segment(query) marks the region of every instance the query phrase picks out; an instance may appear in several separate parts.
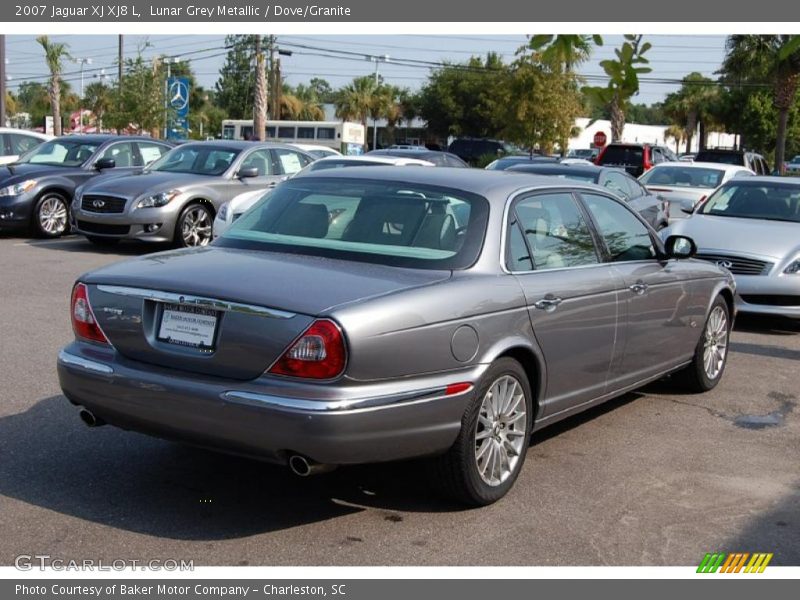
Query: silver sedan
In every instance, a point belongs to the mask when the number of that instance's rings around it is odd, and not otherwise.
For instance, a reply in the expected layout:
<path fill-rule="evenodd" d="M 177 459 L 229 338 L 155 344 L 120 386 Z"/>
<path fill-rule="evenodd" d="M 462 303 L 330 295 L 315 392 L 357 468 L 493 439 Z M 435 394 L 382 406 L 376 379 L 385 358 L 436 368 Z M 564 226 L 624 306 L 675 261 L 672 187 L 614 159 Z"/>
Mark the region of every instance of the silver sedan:
<path fill-rule="evenodd" d="M 734 318 L 734 289 L 731 274 L 708 262 L 692 260 L 693 241 L 675 236 L 663 243 L 641 217 L 603 187 L 573 181 L 472 169 L 364 167 L 320 171 L 286 181 L 238 220 L 210 247 L 157 254 L 111 265 L 82 276 L 73 289 L 71 313 L 76 338 L 58 354 L 60 387 L 89 426 L 105 423 L 284 464 L 301 476 L 343 465 L 427 456 L 437 485 L 468 505 L 488 504 L 502 498 L 520 474 L 532 432 L 673 372 L 692 391 L 706 391 L 718 385 L 726 365 L 729 332 Z"/>

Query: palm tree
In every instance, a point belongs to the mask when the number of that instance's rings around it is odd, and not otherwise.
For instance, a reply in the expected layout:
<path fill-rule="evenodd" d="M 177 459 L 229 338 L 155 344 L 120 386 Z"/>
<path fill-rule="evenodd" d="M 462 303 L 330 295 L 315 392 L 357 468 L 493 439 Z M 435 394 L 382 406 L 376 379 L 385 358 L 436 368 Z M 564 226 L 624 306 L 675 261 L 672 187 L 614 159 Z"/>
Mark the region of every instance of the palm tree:
<path fill-rule="evenodd" d="M 372 77 L 364 76 L 355 79 L 349 84 L 338 91 L 334 102 L 337 118 L 359 122 L 363 125 L 365 133 L 367 129 L 367 120 L 373 106 L 375 92 L 377 87 Z M 365 137 L 364 148 L 366 152 L 370 148 Z"/>
<path fill-rule="evenodd" d="M 523 51 L 529 49 L 538 54 L 541 61 L 546 64 L 563 65 L 565 72 L 572 72 L 574 67 L 586 61 L 590 56 L 594 45 L 603 46 L 602 36 L 578 34 L 579 35 L 536 35 L 530 36 L 528 45 L 519 49 Z"/>
<path fill-rule="evenodd" d="M 297 120 L 316 121 L 324 120 L 325 113 L 317 94 L 313 89 L 302 84 L 298 84 L 293 90 L 287 86 L 282 97 L 289 96 L 291 97 L 290 101 L 293 106 L 294 116 L 290 118 Z"/>
<path fill-rule="evenodd" d="M 673 139 L 675 142 L 676 154 L 680 154 L 680 143 L 686 139 L 686 132 L 684 126 L 673 124 L 666 128 L 664 132 L 664 138 L 665 142 L 669 139 Z M 689 151 L 689 147 L 687 146 L 686 150 Z"/>
<path fill-rule="evenodd" d="M 733 35 L 728 38 L 726 44 L 727 54 L 722 67 L 722 72 L 728 75 L 740 78 L 745 81 L 766 82 L 772 86 L 772 102 L 778 113 L 775 155 L 775 168 L 783 173 L 788 115 L 796 97 L 800 78 L 800 35 Z"/>
<path fill-rule="evenodd" d="M 112 90 L 101 81 L 97 81 L 86 86 L 83 103 L 94 115 L 96 128 L 98 132 L 102 131 L 103 125 L 103 118 L 105 114 L 112 106 L 113 97 Z"/>
<path fill-rule="evenodd" d="M 65 59 L 71 58 L 66 44 L 62 43 L 50 42 L 48 36 L 44 35 L 36 38 L 37 43 L 41 45 L 44 51 L 47 65 L 50 72 L 50 77 L 48 90 L 54 123 L 54 134 L 59 137 L 62 133 L 61 104 L 61 82 L 62 64 Z"/>

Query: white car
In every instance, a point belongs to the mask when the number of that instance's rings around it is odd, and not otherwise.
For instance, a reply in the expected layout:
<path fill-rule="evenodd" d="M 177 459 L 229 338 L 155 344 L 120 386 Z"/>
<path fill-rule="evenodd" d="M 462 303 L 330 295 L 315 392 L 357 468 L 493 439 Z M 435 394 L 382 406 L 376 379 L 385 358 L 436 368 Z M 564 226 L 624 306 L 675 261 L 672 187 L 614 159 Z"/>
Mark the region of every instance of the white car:
<path fill-rule="evenodd" d="M 788 175 L 800 175 L 800 155 L 796 155 L 791 161 L 785 163 L 785 173 Z"/>
<path fill-rule="evenodd" d="M 748 177 L 756 174 L 745 166 L 719 163 L 678 161 L 659 163 L 639 177 L 639 181 L 651 192 L 661 197 L 668 205 L 668 215 L 669 219 L 683 218 L 722 184 L 736 177 Z"/>
<path fill-rule="evenodd" d="M 306 166 L 303 170 L 293 176 L 297 177 L 309 172 L 327 169 L 335 169 L 360 166 L 406 166 L 435 167 L 433 163 L 424 160 L 400 157 L 382 156 L 349 156 L 340 155 L 319 159 Z M 241 194 L 221 206 L 215 218 L 212 229 L 212 235 L 215 240 L 237 219 L 271 191 L 258 190 Z"/>
<path fill-rule="evenodd" d="M 324 158 L 334 156 L 341 156 L 340 152 L 332 148 L 326 146 L 313 144 L 303 144 L 293 143 L 289 145 L 299 149 L 317 158 Z"/>
<path fill-rule="evenodd" d="M 53 136 L 31 131 L 11 128 L 0 128 L 0 165 L 7 164 L 14 162 L 22 155 L 36 147 L 43 142 L 53 139 Z"/>

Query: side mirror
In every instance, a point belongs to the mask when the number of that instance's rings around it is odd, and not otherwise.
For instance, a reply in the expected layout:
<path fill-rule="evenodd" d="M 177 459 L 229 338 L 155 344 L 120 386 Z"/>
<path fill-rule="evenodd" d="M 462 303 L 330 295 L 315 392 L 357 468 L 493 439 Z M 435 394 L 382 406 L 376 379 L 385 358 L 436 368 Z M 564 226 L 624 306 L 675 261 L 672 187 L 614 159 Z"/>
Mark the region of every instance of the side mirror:
<path fill-rule="evenodd" d="M 115 159 L 109 158 L 101 158 L 94 163 L 94 168 L 97 170 L 101 170 L 112 169 L 116 167 L 116 163 Z"/>
<path fill-rule="evenodd" d="M 247 167 L 239 169 L 236 175 L 239 179 L 249 178 L 253 178 L 258 177 L 259 173 L 257 167 Z"/>
<path fill-rule="evenodd" d="M 692 258 L 697 252 L 697 248 L 695 243 L 691 238 L 680 235 L 670 235 L 665 242 L 665 250 L 668 258 L 683 259 Z"/>
<path fill-rule="evenodd" d="M 693 214 L 695 205 L 691 200 L 685 199 L 680 202 L 680 210 L 684 213 L 689 214 Z"/>

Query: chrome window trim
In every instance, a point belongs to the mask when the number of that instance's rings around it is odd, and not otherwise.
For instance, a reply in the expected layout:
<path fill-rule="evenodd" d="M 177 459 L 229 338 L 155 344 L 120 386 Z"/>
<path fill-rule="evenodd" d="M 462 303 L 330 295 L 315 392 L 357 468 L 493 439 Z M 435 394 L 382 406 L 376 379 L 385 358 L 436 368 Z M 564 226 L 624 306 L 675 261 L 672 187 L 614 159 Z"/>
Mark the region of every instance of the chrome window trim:
<path fill-rule="evenodd" d="M 294 318 L 297 314 L 273 308 L 185 294 L 181 294 L 141 288 L 99 284 L 96 289 L 105 293 L 138 298 L 164 303 L 181 304 L 187 304 L 229 312 L 236 312 L 269 318 L 288 319 Z"/>

